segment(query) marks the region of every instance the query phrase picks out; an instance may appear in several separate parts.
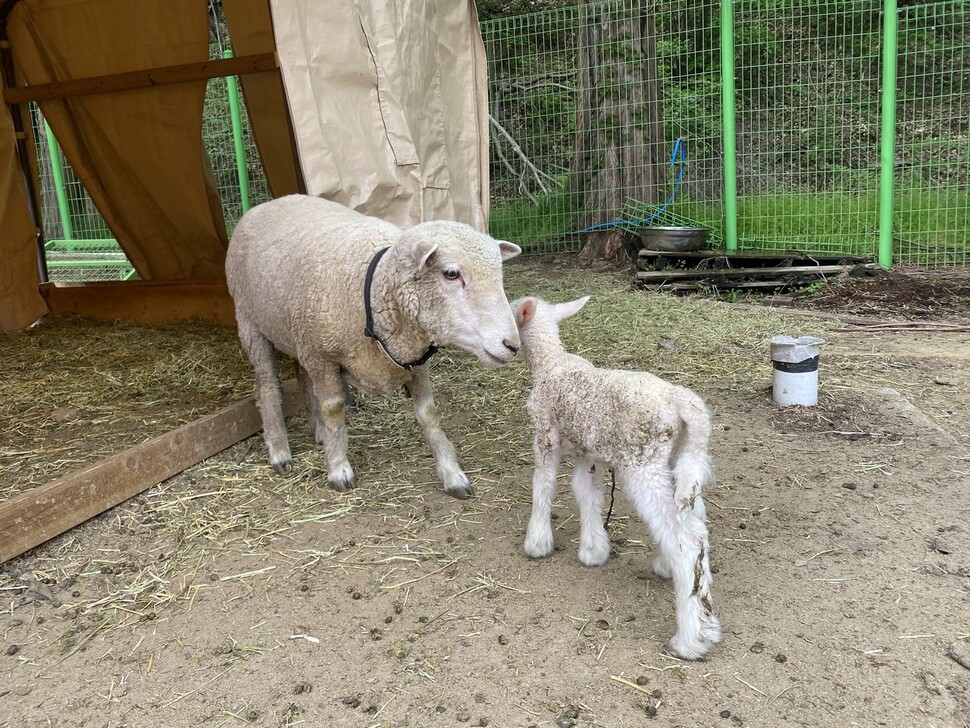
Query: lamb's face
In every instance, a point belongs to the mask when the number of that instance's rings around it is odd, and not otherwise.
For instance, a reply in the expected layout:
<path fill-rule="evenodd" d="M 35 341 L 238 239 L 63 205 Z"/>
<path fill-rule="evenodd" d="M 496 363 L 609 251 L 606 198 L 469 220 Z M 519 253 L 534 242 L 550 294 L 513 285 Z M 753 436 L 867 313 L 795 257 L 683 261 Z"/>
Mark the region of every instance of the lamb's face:
<path fill-rule="evenodd" d="M 518 330 L 503 287 L 502 262 L 522 252 L 515 244 L 497 241 L 466 226 L 455 223 L 436 222 L 423 224 L 414 229 L 411 251 L 416 264 L 415 279 L 418 302 L 417 318 L 438 345 L 455 345 L 472 353 L 488 366 L 497 367 L 510 363 L 515 357 L 520 347 Z"/>

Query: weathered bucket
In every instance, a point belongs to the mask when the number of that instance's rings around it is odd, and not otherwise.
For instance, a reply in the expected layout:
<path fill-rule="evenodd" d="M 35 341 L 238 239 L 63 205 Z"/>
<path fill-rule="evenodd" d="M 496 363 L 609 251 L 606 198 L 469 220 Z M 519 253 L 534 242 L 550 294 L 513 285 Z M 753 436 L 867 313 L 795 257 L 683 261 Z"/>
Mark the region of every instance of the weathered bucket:
<path fill-rule="evenodd" d="M 817 405 L 820 346 L 825 340 L 814 336 L 805 336 L 795 337 L 781 335 L 771 338 L 771 357 L 773 368 L 773 400 L 780 406 L 812 406 Z"/>

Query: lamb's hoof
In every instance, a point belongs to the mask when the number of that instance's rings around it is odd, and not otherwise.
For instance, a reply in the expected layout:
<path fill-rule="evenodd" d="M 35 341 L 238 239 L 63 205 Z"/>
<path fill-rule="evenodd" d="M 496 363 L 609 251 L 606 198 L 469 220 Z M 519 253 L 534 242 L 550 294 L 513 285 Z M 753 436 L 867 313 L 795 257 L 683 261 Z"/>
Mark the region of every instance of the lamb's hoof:
<path fill-rule="evenodd" d="M 611 547 L 608 537 L 604 536 L 605 537 L 591 545 L 581 545 L 578 552 L 578 560 L 584 565 L 590 567 L 597 567 L 603 565 L 609 558 Z"/>
<path fill-rule="evenodd" d="M 271 465 L 278 474 L 283 475 L 291 473 L 293 461 L 291 457 L 287 456 L 288 457 L 271 460 Z"/>
<path fill-rule="evenodd" d="M 554 550 L 554 542 L 551 528 L 547 533 L 543 533 L 538 535 L 529 533 L 526 538 L 524 546 L 524 550 L 527 556 L 537 559 L 544 558 L 552 554 Z"/>
<path fill-rule="evenodd" d="M 704 640 L 714 644 L 720 643 L 722 638 L 722 629 L 718 618 L 713 614 L 709 614 L 701 618 L 701 635 Z"/>
<path fill-rule="evenodd" d="M 684 639 L 675 634 L 664 646 L 666 651 L 672 655 L 685 660 L 702 661 L 709 659 L 710 652 L 714 649 L 714 644 L 699 638 L 692 641 Z"/>
<path fill-rule="evenodd" d="M 654 573 L 662 578 L 669 580 L 672 578 L 672 570 L 670 565 L 662 555 L 658 555 L 652 562 L 652 569 Z"/>
<path fill-rule="evenodd" d="M 447 494 L 458 499 L 466 499 L 474 494 L 474 489 L 469 479 L 463 472 L 459 471 L 458 475 L 454 477 L 446 479 L 444 483 L 444 489 Z"/>

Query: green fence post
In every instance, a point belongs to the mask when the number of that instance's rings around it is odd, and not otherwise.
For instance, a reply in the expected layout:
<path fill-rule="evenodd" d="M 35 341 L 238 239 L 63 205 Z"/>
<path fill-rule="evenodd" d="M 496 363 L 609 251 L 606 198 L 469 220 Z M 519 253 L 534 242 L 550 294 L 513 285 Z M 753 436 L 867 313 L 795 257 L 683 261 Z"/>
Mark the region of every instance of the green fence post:
<path fill-rule="evenodd" d="M 895 172 L 895 141 L 897 62 L 897 41 L 898 21 L 896 0 L 884 0 L 882 72 L 882 96 L 880 154 L 880 185 L 878 261 L 881 267 L 887 269 L 891 267 L 893 260 L 893 219 Z"/>
<path fill-rule="evenodd" d="M 737 253 L 738 242 L 737 231 L 737 182 L 735 92 L 734 16 L 733 0 L 721 0 L 720 11 L 721 30 L 720 35 L 721 55 L 722 109 L 722 138 L 724 159 L 723 184 L 725 228 L 724 233 L 726 253 Z"/>
<path fill-rule="evenodd" d="M 235 76 L 227 76 L 229 103 L 237 171 L 239 182 L 242 212 L 244 213 L 250 209 L 251 204 L 250 199 L 249 178 L 242 129 L 242 124 L 237 80 Z M 233 55 L 231 50 L 224 50 L 223 58 L 229 58 Z"/>
<path fill-rule="evenodd" d="M 71 220 L 70 209 L 67 197 L 61 160 L 59 145 L 45 118 L 44 125 L 49 155 L 51 164 L 56 198 L 65 240 L 69 241 L 73 240 L 73 230 Z M 71 245 L 67 245 L 69 251 L 75 248 Z"/>

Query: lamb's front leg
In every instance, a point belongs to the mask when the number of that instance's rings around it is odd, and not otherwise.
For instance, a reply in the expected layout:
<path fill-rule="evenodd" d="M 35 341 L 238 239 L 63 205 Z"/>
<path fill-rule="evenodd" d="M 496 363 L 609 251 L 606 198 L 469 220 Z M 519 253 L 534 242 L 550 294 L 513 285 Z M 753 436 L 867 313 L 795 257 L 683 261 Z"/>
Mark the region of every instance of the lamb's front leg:
<path fill-rule="evenodd" d="M 556 493 L 556 479 L 560 456 L 560 447 L 556 433 L 541 432 L 537 430 L 535 440 L 535 467 L 533 479 L 532 509 L 525 542 L 524 549 L 527 555 L 534 558 L 540 558 L 550 555 L 554 548 L 554 542 L 551 524 L 551 505 Z"/>
<path fill-rule="evenodd" d="M 584 458 L 577 458 L 572 477 L 572 487 L 580 513 L 580 544 L 578 552 L 578 560 L 586 566 L 599 566 L 606 562 L 610 553 L 610 541 L 602 520 L 603 493 L 602 482 L 602 466 L 598 466 L 594 461 Z"/>
<path fill-rule="evenodd" d="M 300 380 L 304 385 L 305 398 L 309 414 L 308 418 L 313 427 L 316 441 L 323 445 L 328 462 L 328 481 L 335 490 L 343 492 L 355 486 L 355 477 L 347 456 L 348 440 L 346 425 L 346 401 L 340 369 L 337 364 L 328 363 L 314 365 L 312 370 L 308 369 Z"/>
<path fill-rule="evenodd" d="M 465 499 L 473 494 L 473 488 L 468 478 L 458 464 L 455 449 L 441 428 L 438 414 L 431 390 L 429 374 L 426 365 L 413 369 L 412 379 L 406 386 L 412 398 L 415 415 L 418 421 L 435 460 L 437 473 L 444 485 L 445 492 L 457 498 Z"/>

